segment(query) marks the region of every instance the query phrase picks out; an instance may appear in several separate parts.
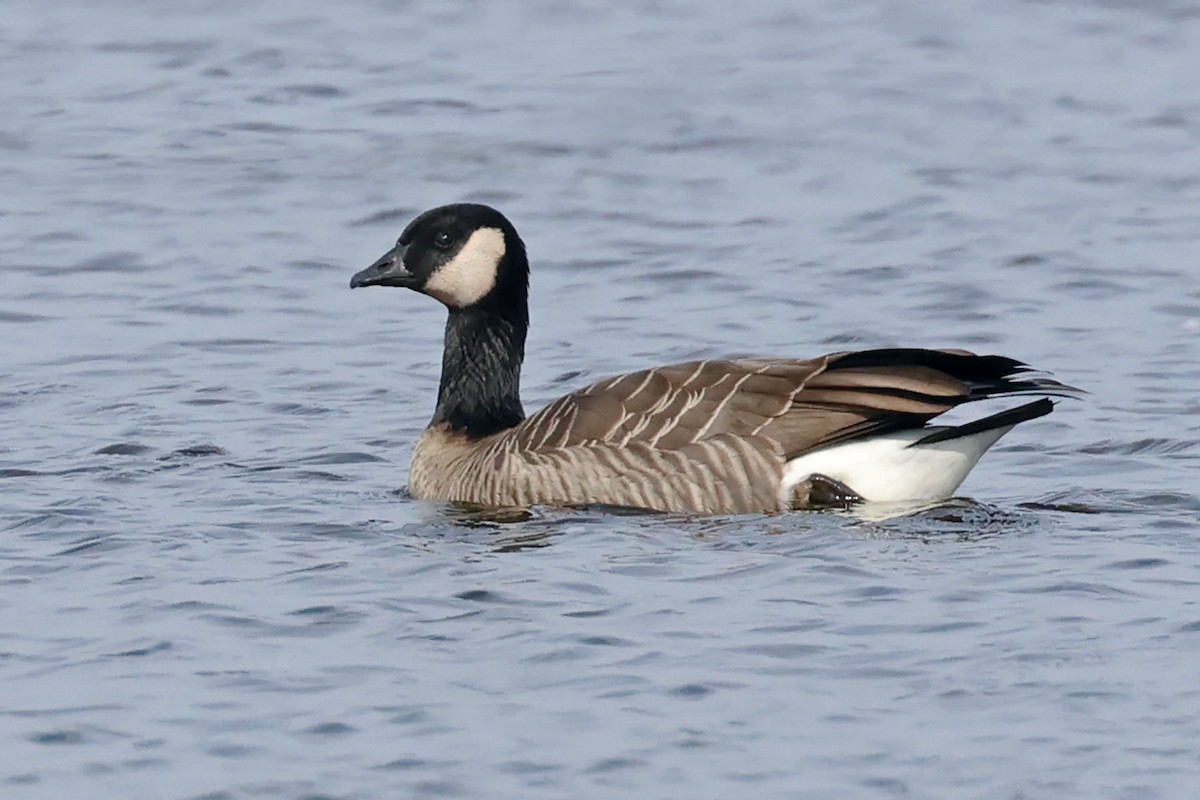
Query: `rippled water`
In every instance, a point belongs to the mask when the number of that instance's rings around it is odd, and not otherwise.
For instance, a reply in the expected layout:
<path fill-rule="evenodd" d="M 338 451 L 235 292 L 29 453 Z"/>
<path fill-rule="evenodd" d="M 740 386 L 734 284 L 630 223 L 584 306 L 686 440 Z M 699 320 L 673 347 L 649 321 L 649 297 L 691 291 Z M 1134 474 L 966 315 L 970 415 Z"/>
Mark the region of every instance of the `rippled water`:
<path fill-rule="evenodd" d="M 1192 2 L 467 3 L 9 2 L 0 15 L 0 354 L 0 792 L 5 798 L 758 797 L 1192 798 L 1200 781 L 1200 461 L 1200 12 Z M 734 353 L 803 355 L 873 345 L 961 346 L 1015 355 L 1093 393 L 1021 428 L 992 452 L 962 488 L 972 499 L 891 522 L 818 514 L 714 519 L 541 511 L 507 520 L 409 501 L 402 492 L 411 445 L 432 410 L 443 313 L 429 300 L 395 291 L 348 292 L 347 277 L 382 253 L 415 211 L 459 198 L 495 203 L 523 230 L 534 262 L 533 316 L 524 388 L 528 408 L 604 374 L 686 358 Z"/>

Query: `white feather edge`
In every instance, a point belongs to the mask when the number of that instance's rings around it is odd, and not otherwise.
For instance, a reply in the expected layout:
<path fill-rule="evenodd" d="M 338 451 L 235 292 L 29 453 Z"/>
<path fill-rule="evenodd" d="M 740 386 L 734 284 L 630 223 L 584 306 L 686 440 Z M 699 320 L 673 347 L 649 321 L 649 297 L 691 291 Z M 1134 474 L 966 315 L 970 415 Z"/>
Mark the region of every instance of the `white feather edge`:
<path fill-rule="evenodd" d="M 789 502 L 793 486 L 816 474 L 823 475 L 843 483 L 866 501 L 891 503 L 941 500 L 951 497 L 984 453 L 1016 425 L 1009 425 L 957 438 L 924 445 L 909 446 L 920 439 L 947 428 L 931 427 L 863 439 L 813 451 L 786 462 L 780 489 L 781 503 Z"/>

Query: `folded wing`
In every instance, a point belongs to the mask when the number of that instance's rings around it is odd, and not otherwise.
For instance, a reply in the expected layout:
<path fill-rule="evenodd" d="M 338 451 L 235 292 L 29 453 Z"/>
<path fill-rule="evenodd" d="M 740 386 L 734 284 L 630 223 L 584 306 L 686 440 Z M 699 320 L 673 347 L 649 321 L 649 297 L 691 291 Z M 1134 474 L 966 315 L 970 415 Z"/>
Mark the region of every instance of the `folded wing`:
<path fill-rule="evenodd" d="M 677 450 L 718 437 L 767 439 L 788 458 L 825 445 L 892 431 L 915 428 L 958 405 L 990 397 L 1021 394 L 1074 395 L 1078 390 L 1034 373 L 1015 359 L 953 350 L 883 349 L 834 354 L 810 360 L 753 359 L 693 361 L 612 377 L 566 395 L 530 417 L 511 431 L 517 447 L 529 453 L 597 443 L 623 447 L 635 444 L 661 450 Z"/>

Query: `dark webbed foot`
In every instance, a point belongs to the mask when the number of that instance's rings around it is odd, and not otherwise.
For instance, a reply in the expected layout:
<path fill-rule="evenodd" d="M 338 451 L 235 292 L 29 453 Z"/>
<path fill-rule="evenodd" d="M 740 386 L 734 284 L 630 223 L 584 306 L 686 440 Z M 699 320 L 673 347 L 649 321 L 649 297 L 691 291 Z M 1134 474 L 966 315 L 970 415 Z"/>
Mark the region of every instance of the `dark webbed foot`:
<path fill-rule="evenodd" d="M 820 474 L 814 474 L 793 488 L 793 510 L 845 509 L 864 501 L 862 497 L 844 483 Z"/>

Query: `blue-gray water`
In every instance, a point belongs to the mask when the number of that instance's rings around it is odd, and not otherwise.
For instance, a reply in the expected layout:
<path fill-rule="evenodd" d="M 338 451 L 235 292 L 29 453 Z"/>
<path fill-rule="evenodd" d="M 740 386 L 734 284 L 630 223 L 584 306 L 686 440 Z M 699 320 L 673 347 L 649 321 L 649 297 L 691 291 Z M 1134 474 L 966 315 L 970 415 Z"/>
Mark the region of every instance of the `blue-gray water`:
<path fill-rule="evenodd" d="M 562 2 L 5 2 L 0 14 L 0 797 L 9 798 L 998 798 L 1193 798 L 1200 780 L 1200 10 L 1193 2 Z M 411 445 L 433 408 L 443 311 L 429 299 L 393 290 L 348 291 L 347 278 L 386 249 L 414 212 L 461 198 L 497 204 L 524 232 L 534 264 L 526 407 L 609 373 L 698 356 L 745 353 L 801 356 L 871 345 L 957 346 L 1015 355 L 1093 393 L 1017 430 L 984 460 L 961 490 L 975 501 L 886 523 L 826 515 L 699 519 L 540 510 L 524 521 L 499 522 L 408 500 L 402 492 Z"/>

